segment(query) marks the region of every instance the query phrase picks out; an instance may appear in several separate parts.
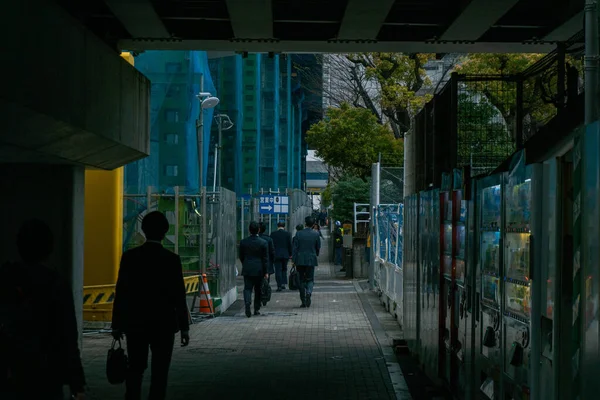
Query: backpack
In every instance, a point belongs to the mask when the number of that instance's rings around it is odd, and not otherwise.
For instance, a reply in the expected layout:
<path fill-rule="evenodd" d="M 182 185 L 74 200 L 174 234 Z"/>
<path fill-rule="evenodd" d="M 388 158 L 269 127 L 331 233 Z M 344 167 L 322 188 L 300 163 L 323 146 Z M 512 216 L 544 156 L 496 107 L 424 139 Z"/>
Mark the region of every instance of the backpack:
<path fill-rule="evenodd" d="M 48 361 L 45 355 L 43 343 L 45 334 L 40 324 L 40 313 L 43 313 L 43 305 L 37 304 L 35 296 L 35 287 L 23 266 L 16 263 L 6 263 L 0 267 L 0 386 L 4 383 L 17 379 L 28 369 L 43 368 Z M 48 282 L 48 286 L 52 288 L 52 282 Z"/>

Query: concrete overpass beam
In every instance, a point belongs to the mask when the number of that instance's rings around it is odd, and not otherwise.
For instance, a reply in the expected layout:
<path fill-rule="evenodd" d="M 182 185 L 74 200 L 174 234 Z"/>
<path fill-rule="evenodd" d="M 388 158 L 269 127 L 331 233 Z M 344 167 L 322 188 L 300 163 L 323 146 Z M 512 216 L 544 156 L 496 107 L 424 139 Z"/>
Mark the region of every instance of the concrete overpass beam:
<path fill-rule="evenodd" d="M 127 31 L 135 38 L 167 38 L 171 36 L 156 12 L 153 5 L 150 0 L 105 0 L 105 2 L 114 14 L 121 22 Z"/>
<path fill-rule="evenodd" d="M 561 25 L 548 34 L 543 40 L 550 41 L 555 41 L 560 42 L 568 40 L 584 28 L 584 11 L 580 11 L 570 18 L 568 19 Z"/>
<path fill-rule="evenodd" d="M 149 154 L 149 106 L 150 82 L 97 37 L 78 23 L 54 2 L 46 0 L 26 0 L 7 3 L 3 9 L 3 22 L 0 26 L 0 34 L 4 37 L 3 52 L 5 59 L 3 72 L 5 77 L 0 95 L 0 162 L 22 163 L 33 162 L 70 164 L 110 170 Z"/>
<path fill-rule="evenodd" d="M 273 21 L 272 0 L 226 0 L 226 2 L 233 30 L 235 37 L 239 39 L 268 39 L 273 38 Z"/>
<path fill-rule="evenodd" d="M 482 37 L 487 31 L 492 26 L 518 2 L 518 0 L 471 0 L 441 37 L 441 40 L 450 40 L 475 41 Z"/>
<path fill-rule="evenodd" d="M 382 26 L 385 21 L 390 10 L 394 3 L 394 0 L 382 0 L 374 2 L 363 0 L 349 0 L 344 15 L 338 34 L 338 39 L 359 40 L 375 40 L 377 37 Z"/>

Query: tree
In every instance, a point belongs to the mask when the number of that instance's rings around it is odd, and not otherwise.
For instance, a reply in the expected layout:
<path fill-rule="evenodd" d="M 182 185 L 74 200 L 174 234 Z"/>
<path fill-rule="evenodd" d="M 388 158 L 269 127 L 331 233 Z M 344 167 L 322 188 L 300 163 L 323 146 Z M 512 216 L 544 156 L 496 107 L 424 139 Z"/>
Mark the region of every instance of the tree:
<path fill-rule="evenodd" d="M 331 215 L 333 219 L 341 221 L 354 219 L 354 203 L 370 203 L 370 179 L 364 180 L 358 177 L 347 174 L 341 177 L 337 183 L 331 188 L 333 207 Z"/>
<path fill-rule="evenodd" d="M 411 119 L 430 98 L 431 83 L 424 69 L 424 65 L 435 56 L 422 54 L 384 53 L 361 53 L 359 54 L 333 54 L 325 55 L 323 59 L 323 71 L 326 76 L 322 86 L 322 93 L 325 103 L 331 106 L 338 107 L 345 102 L 357 108 L 365 108 L 373 113 L 381 125 L 388 125 L 397 139 L 402 138 L 411 126 Z M 311 86 L 310 81 L 323 81 L 320 72 L 303 71 L 302 75 L 305 79 L 307 87 Z"/>
<path fill-rule="evenodd" d="M 325 118 L 310 128 L 307 133 L 307 143 L 326 164 L 338 171 L 338 175 L 343 174 L 349 174 L 364 179 L 370 175 L 371 165 L 377 161 L 381 153 L 382 162 L 401 164 L 403 159 L 403 141 L 394 138 L 389 129 L 379 123 L 376 117 L 368 109 L 352 107 L 344 102 L 339 108 L 329 107 L 325 113 Z"/>

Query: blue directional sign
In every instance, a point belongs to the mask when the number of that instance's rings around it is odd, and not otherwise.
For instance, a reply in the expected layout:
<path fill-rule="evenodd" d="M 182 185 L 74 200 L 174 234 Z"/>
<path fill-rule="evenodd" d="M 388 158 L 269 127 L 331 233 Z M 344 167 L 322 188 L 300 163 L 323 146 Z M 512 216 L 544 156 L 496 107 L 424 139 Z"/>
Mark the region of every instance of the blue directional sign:
<path fill-rule="evenodd" d="M 269 195 L 261 195 L 260 197 L 259 210 L 260 214 L 289 214 L 289 196 L 282 196 L 275 194 L 271 194 Z"/>

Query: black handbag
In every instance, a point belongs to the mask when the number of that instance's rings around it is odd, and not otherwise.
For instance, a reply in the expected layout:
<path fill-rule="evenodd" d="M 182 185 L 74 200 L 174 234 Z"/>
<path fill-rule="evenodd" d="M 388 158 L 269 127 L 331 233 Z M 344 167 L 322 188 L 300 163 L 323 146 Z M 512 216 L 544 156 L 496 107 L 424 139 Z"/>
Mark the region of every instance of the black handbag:
<path fill-rule="evenodd" d="M 270 286 L 269 281 L 265 278 L 262 283 L 261 290 L 261 301 L 263 306 L 266 306 L 267 302 L 271 299 L 272 290 Z"/>
<path fill-rule="evenodd" d="M 297 290 L 299 289 L 298 284 L 298 274 L 295 266 L 293 266 L 289 273 L 288 288 L 291 290 Z"/>
<path fill-rule="evenodd" d="M 111 349 L 108 350 L 106 368 L 106 373 L 109 383 L 114 385 L 123 383 L 126 378 L 128 366 L 128 358 L 123 348 L 122 348 L 120 339 L 114 339 L 112 343 Z M 118 342 L 118 347 L 115 346 Z"/>

